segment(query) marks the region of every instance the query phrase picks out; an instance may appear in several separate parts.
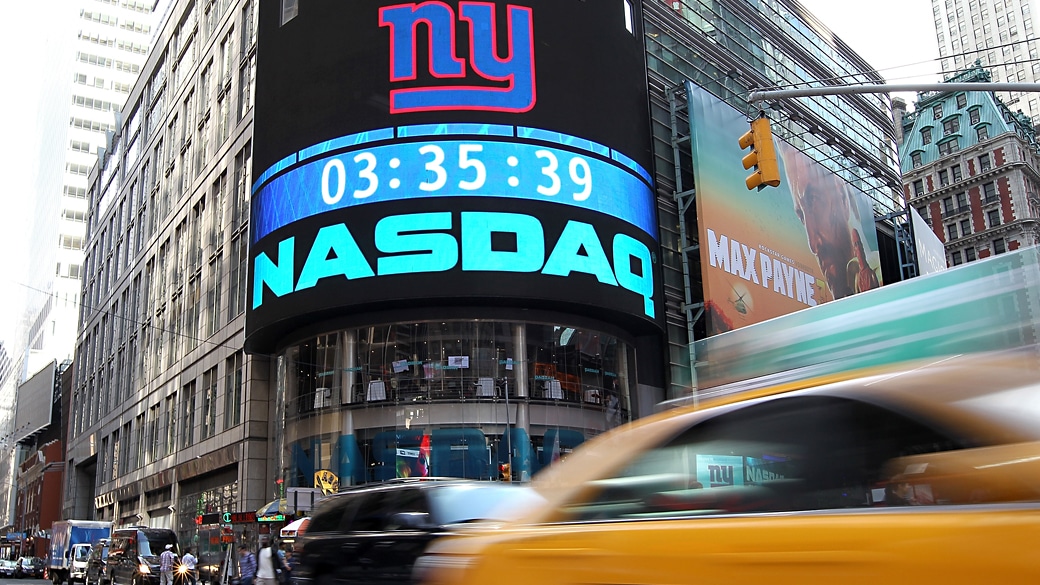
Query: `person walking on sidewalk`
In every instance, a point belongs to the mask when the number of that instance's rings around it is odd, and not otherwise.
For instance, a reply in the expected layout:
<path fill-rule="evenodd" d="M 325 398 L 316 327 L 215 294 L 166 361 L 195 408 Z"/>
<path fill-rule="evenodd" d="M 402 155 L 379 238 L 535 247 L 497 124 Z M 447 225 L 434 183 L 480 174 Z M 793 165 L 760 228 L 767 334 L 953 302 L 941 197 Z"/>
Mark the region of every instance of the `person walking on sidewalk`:
<path fill-rule="evenodd" d="M 176 561 L 176 555 L 173 551 L 173 544 L 166 544 L 164 552 L 160 556 L 160 585 L 173 585 L 173 577 L 174 565 Z"/>
<path fill-rule="evenodd" d="M 249 551 L 246 545 L 242 544 L 239 548 L 239 585 L 253 585 L 257 570 L 257 562 L 256 557 L 253 553 Z"/>
<path fill-rule="evenodd" d="M 256 585 L 277 585 L 277 571 L 279 567 L 279 559 L 274 549 L 268 540 L 263 540 L 261 548 L 257 556 Z"/>
<path fill-rule="evenodd" d="M 189 584 L 192 585 L 197 585 L 197 571 L 196 573 L 197 558 L 191 553 L 191 549 L 187 548 L 181 558 L 181 562 L 186 571 L 185 575 Z"/>

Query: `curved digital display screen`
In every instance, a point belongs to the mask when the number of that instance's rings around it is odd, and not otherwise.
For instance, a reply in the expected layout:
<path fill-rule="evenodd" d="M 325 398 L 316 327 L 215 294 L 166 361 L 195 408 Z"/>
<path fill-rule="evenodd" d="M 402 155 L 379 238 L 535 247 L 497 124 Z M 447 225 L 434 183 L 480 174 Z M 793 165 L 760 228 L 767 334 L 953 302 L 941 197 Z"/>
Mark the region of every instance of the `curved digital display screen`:
<path fill-rule="evenodd" d="M 248 349 L 269 352 L 286 335 L 335 315 L 458 304 L 548 309 L 605 319 L 636 333 L 659 328 L 661 296 L 656 259 L 658 225 L 650 164 L 649 122 L 638 6 L 627 0 L 403 3 L 318 0 L 300 4 L 298 16 L 282 24 L 277 2 L 261 3 L 250 234 L 251 283 L 246 328 Z"/>
<path fill-rule="evenodd" d="M 464 196 L 513 198 L 555 202 L 605 213 L 629 222 L 654 237 L 657 227 L 648 177 L 645 170 L 635 165 L 630 169 L 620 162 L 610 159 L 611 151 L 605 147 L 584 150 L 536 143 L 523 143 L 506 138 L 510 141 L 468 140 L 450 140 L 398 142 L 345 151 L 300 162 L 265 185 L 254 197 L 252 234 L 254 243 L 275 231 L 300 219 L 321 213 L 367 203 L 411 200 L 419 193 L 426 197 Z M 408 135 L 407 129 L 399 129 L 398 134 Z"/>

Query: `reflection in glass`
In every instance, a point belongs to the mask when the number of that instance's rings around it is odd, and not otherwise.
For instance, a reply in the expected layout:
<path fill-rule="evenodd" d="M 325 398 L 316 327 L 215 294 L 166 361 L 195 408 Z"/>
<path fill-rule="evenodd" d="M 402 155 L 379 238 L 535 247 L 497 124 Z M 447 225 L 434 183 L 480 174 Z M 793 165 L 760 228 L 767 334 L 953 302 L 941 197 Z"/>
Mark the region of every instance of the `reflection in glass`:
<path fill-rule="evenodd" d="M 522 481 L 566 455 L 586 439 L 629 420 L 630 364 L 635 364 L 631 346 L 613 335 L 564 325 L 468 320 L 389 324 L 322 334 L 287 349 L 279 361 L 278 390 L 284 403 L 285 432 L 282 469 L 288 487 L 319 487 L 332 476 L 343 486 L 402 477 L 443 476 Z"/>

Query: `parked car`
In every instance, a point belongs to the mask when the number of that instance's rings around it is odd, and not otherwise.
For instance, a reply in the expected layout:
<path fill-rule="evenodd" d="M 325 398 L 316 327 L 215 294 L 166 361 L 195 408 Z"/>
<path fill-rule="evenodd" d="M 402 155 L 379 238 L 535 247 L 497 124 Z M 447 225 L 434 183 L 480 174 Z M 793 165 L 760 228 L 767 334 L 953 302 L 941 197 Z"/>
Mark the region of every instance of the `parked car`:
<path fill-rule="evenodd" d="M 14 577 L 21 578 L 43 578 L 46 564 L 44 559 L 36 557 L 21 557 L 17 560 L 17 564 Z"/>
<path fill-rule="evenodd" d="M 1018 352 L 952 357 L 761 389 L 662 412 L 590 440 L 564 460 L 535 477 L 534 484 L 546 501 L 518 520 L 491 531 L 476 531 L 435 541 L 416 566 L 416 576 L 429 585 L 617 583 L 813 583 L 874 584 L 893 580 L 904 583 L 1040 583 L 1036 546 L 1040 539 L 1040 361 L 1032 348 Z"/>
<path fill-rule="evenodd" d="M 110 582 L 108 571 L 108 564 L 109 540 L 105 539 L 97 543 L 93 546 L 89 555 L 86 573 L 85 585 L 108 585 Z"/>
<path fill-rule="evenodd" d="M 159 567 L 160 555 L 168 544 L 172 545 L 174 553 L 180 556 L 176 534 L 169 529 L 137 527 L 114 530 L 110 541 L 107 562 L 109 580 L 112 585 L 158 585 L 160 581 Z"/>
<path fill-rule="evenodd" d="M 0 560 L 0 577 L 15 577 L 17 570 L 18 563 L 14 560 L 8 560 Z"/>
<path fill-rule="evenodd" d="M 404 583 L 409 582 L 413 563 L 431 540 L 460 528 L 463 524 L 483 520 L 502 520 L 516 517 L 516 510 L 526 509 L 541 498 L 528 488 L 504 483 L 457 480 L 396 480 L 339 493 L 324 499 L 313 515 L 305 535 L 295 543 L 299 562 L 292 575 L 294 582 L 326 585 L 362 583 Z"/>

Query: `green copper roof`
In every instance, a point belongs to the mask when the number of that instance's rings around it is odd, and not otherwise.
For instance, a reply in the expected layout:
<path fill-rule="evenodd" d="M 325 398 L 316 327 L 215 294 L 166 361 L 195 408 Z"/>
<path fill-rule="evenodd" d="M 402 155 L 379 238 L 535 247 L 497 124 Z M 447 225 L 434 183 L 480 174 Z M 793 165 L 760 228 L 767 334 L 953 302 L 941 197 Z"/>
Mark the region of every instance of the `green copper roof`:
<path fill-rule="evenodd" d="M 970 148 L 980 142 L 979 129 L 984 127 L 983 141 L 1010 132 L 1016 132 L 1031 144 L 1036 144 L 1036 135 L 1026 114 L 1012 112 L 990 91 L 938 91 L 918 94 L 915 111 L 903 118 L 904 136 L 899 152 L 901 170 L 905 172 L 915 169 L 913 154 L 920 153 L 919 166 L 926 165 L 953 152 Z M 989 75 L 977 61 L 973 68 L 946 80 L 952 82 L 989 81 Z"/>

